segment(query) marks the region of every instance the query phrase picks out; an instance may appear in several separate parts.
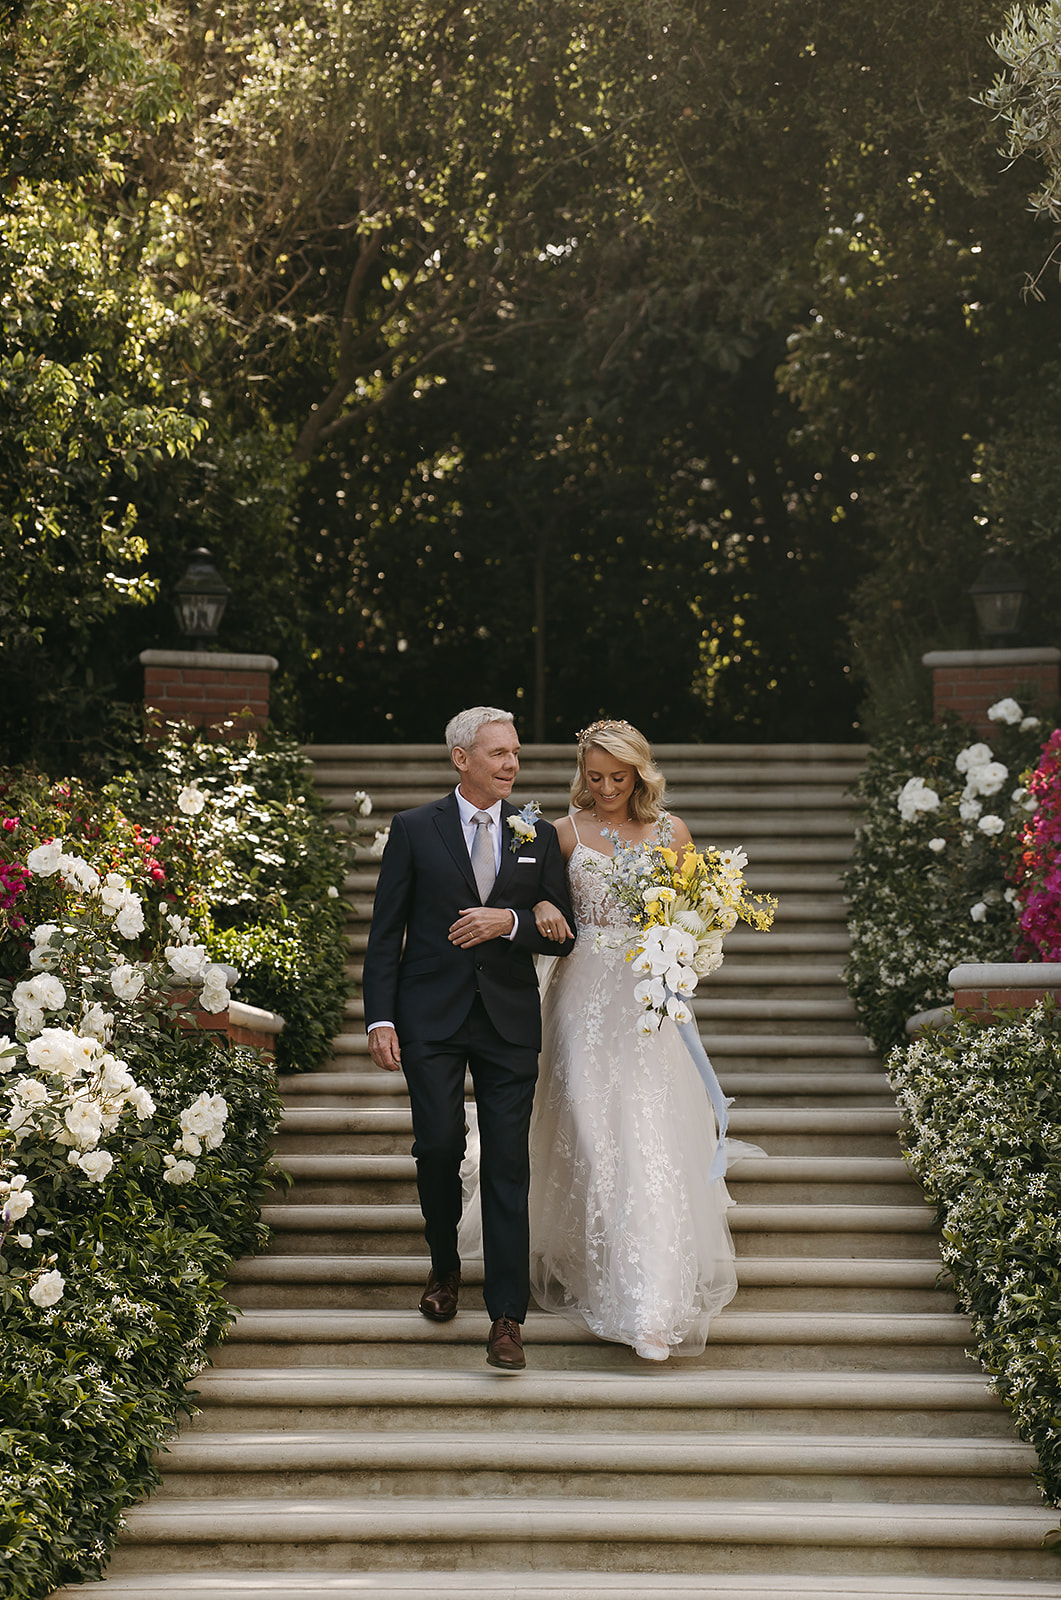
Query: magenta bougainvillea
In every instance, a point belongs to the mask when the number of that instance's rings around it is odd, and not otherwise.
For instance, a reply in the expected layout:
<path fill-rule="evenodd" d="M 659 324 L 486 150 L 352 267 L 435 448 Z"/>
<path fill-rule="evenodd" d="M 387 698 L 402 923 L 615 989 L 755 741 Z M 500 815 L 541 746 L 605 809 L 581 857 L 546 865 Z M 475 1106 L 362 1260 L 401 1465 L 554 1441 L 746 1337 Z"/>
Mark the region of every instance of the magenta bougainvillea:
<path fill-rule="evenodd" d="M 1042 757 L 1027 782 L 1030 797 L 1039 803 L 1025 825 L 1015 878 L 1020 908 L 1020 943 L 1015 954 L 1019 961 L 1061 961 L 1061 729 L 1056 729 L 1043 747 Z"/>

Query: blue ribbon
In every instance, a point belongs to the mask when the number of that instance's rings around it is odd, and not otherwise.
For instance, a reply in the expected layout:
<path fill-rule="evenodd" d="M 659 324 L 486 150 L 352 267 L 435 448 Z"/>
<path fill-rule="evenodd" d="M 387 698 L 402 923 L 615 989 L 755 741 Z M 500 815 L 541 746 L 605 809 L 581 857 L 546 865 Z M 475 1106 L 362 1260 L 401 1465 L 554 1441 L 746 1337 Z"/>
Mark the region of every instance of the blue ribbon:
<path fill-rule="evenodd" d="M 718 1141 L 708 1174 L 709 1181 L 713 1182 L 725 1175 L 728 1162 L 726 1139 L 728 1124 L 728 1108 L 733 1104 L 733 1097 L 725 1097 L 714 1069 L 700 1038 L 695 1021 L 677 1024 L 678 1030 L 704 1084 L 716 1118 L 718 1133 Z"/>

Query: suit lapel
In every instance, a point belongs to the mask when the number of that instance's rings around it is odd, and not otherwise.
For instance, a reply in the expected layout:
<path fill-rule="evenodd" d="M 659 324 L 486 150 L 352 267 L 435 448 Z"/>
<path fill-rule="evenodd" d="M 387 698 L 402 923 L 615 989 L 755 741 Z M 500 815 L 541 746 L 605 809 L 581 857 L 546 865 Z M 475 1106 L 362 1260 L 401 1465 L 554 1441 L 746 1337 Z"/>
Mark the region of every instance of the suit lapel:
<path fill-rule="evenodd" d="M 479 892 L 473 876 L 469 854 L 465 841 L 455 794 L 451 791 L 439 804 L 435 819 L 435 825 L 451 857 L 467 883 L 471 897 L 469 904 L 479 904 Z"/>
<path fill-rule="evenodd" d="M 509 847 L 512 841 L 513 835 L 506 825 L 507 817 L 518 814 L 517 807 L 503 800 L 500 817 L 501 843 L 500 863 L 494 885 L 487 903 L 492 905 L 503 892 L 516 867 L 516 855 Z"/>

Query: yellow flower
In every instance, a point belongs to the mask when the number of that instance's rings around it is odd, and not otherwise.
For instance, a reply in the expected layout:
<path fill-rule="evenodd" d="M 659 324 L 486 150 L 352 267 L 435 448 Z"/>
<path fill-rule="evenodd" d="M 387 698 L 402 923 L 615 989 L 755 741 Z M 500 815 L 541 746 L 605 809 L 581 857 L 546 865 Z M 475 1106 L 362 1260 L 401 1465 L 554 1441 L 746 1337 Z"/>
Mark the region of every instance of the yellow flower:
<path fill-rule="evenodd" d="M 676 892 L 674 888 L 661 888 L 659 892 L 659 901 L 672 902 L 677 898 Z"/>
<path fill-rule="evenodd" d="M 677 865 L 677 855 L 675 851 L 668 847 L 661 847 L 659 853 L 661 858 L 668 867 L 673 870 Z"/>

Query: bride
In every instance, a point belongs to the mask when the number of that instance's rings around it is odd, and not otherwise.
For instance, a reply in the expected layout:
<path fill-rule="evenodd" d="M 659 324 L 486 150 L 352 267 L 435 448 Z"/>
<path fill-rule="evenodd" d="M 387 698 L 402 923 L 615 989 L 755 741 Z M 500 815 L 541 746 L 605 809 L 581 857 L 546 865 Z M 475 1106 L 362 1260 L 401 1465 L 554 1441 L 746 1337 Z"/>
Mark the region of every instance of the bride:
<path fill-rule="evenodd" d="M 543 993 L 543 1043 L 530 1137 L 531 1172 L 530 1215 L 532 1289 L 542 1308 L 581 1322 L 600 1338 L 629 1345 L 643 1359 L 663 1361 L 672 1353 L 695 1356 L 704 1350 L 710 1321 L 737 1292 L 733 1247 L 725 1213 L 730 1202 L 723 1180 L 708 1178 L 718 1134 L 708 1093 L 675 1023 L 667 1017 L 658 1032 L 639 1034 L 636 1025 L 644 1010 L 633 997 L 637 979 L 626 960 L 630 922 L 608 886 L 608 863 L 616 838 L 635 844 L 663 839 L 681 853 L 692 842 L 686 825 L 660 808 L 665 784 L 645 737 L 625 722 L 605 720 L 580 733 L 571 814 L 557 821 L 579 936 L 567 960 L 551 962 Z M 556 908 L 544 902 L 535 908 L 537 926 L 548 937 L 565 938 L 567 927 Z"/>

